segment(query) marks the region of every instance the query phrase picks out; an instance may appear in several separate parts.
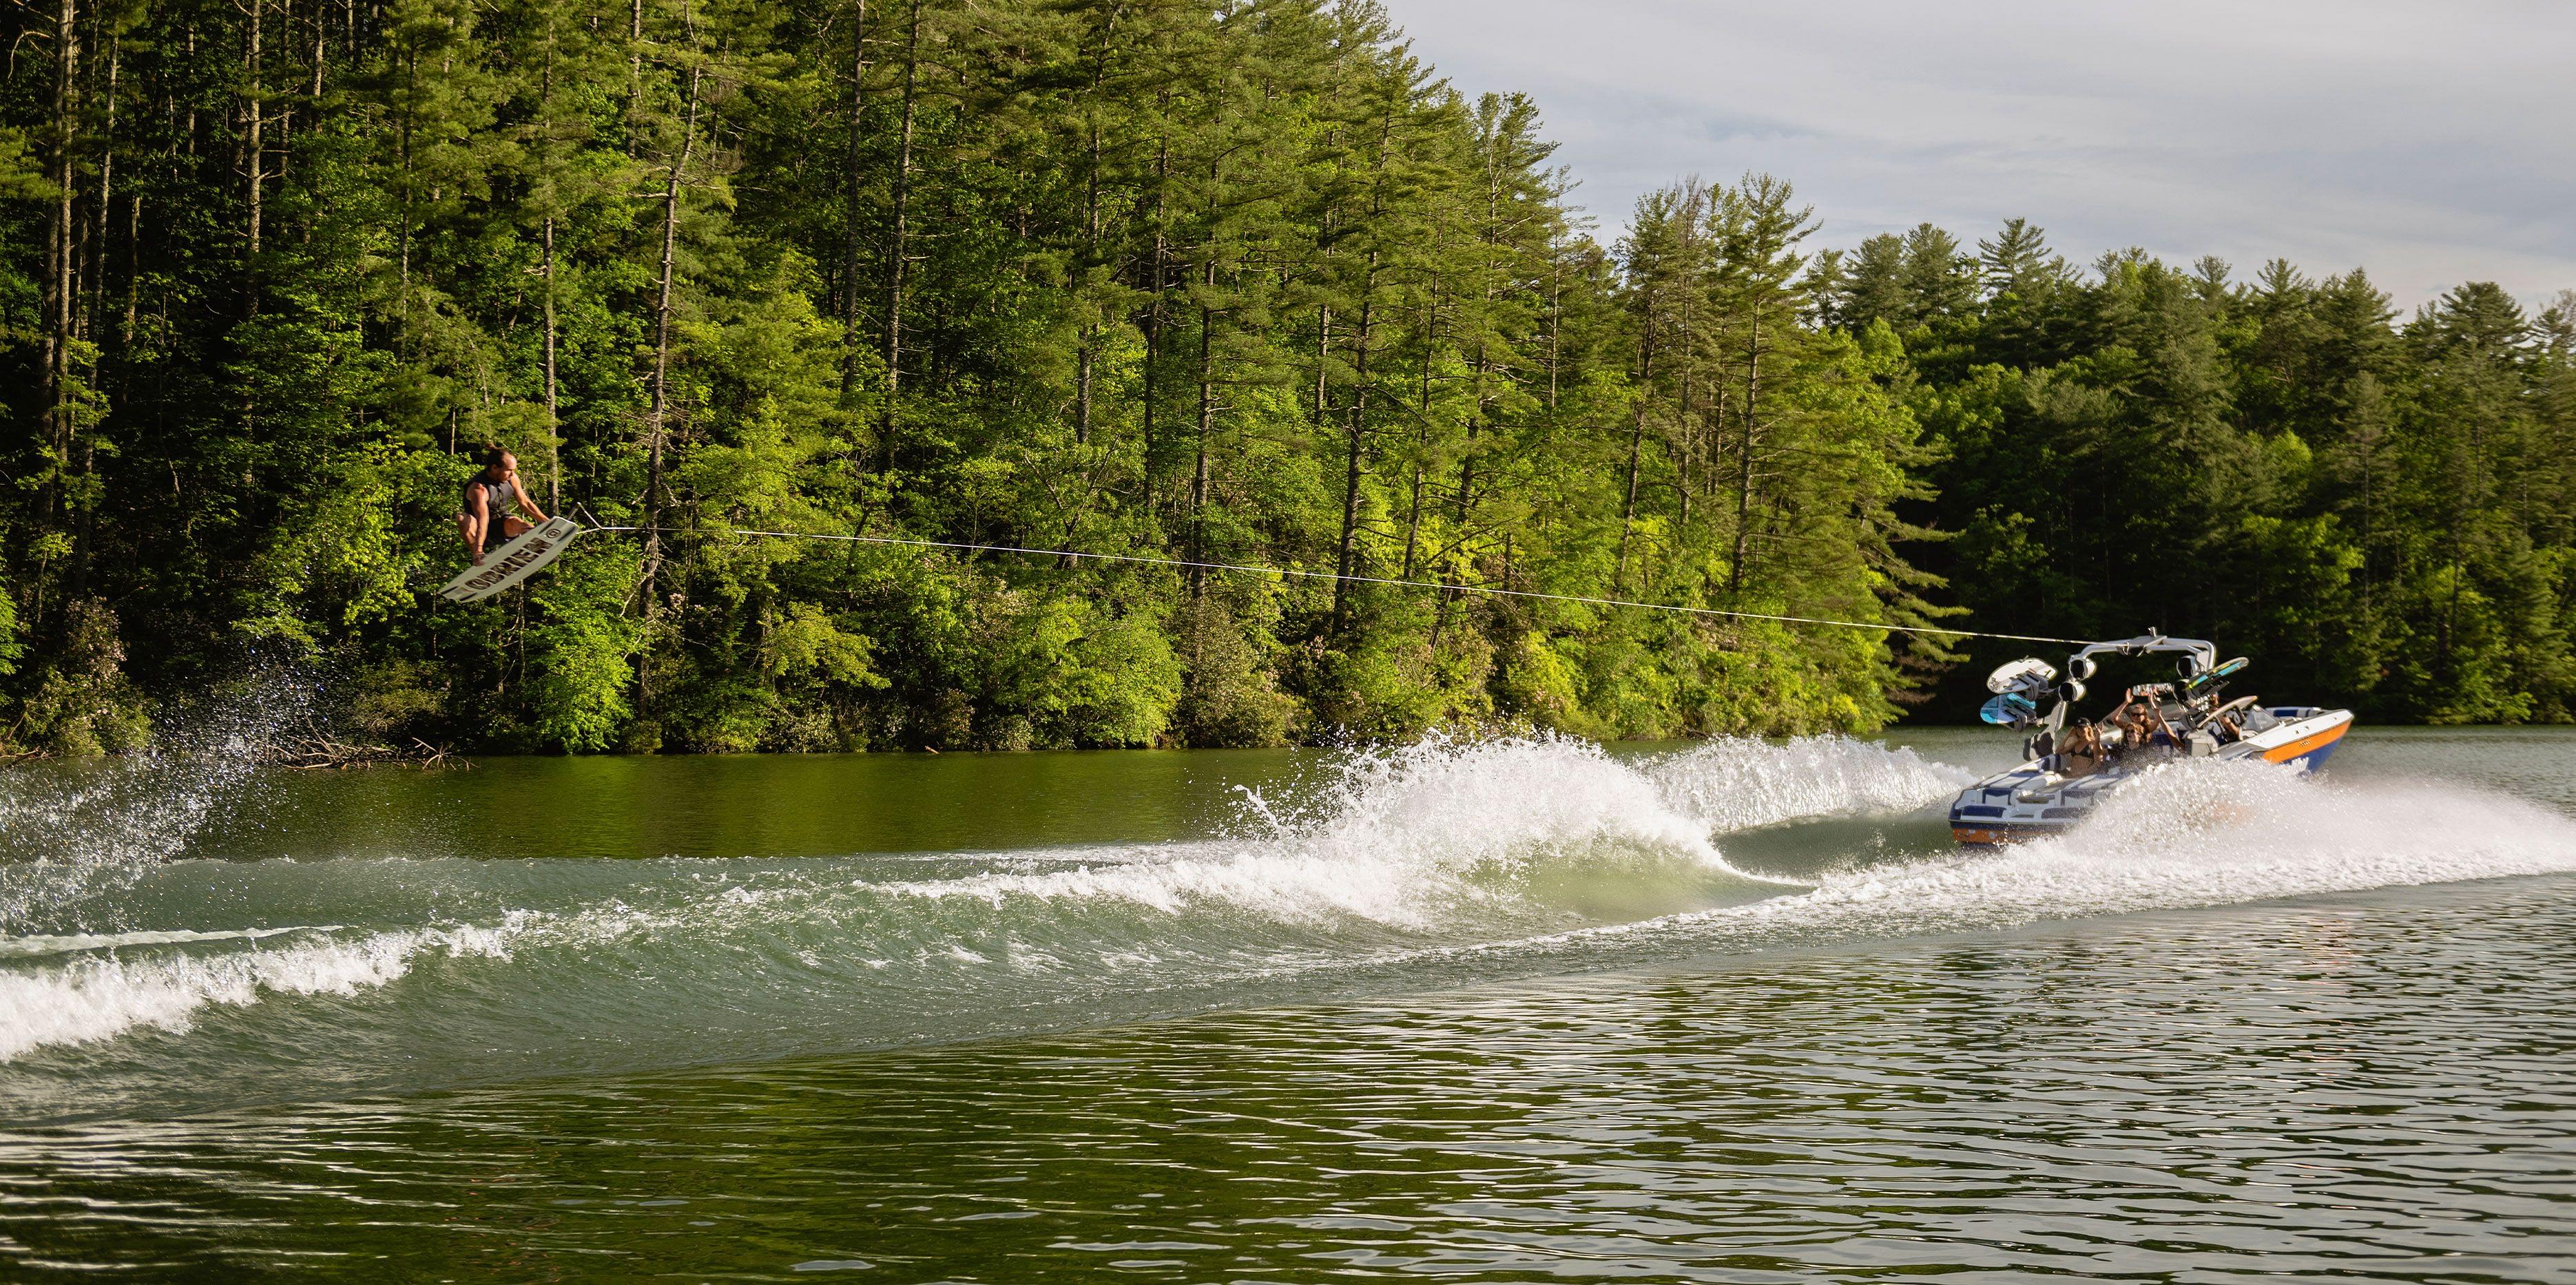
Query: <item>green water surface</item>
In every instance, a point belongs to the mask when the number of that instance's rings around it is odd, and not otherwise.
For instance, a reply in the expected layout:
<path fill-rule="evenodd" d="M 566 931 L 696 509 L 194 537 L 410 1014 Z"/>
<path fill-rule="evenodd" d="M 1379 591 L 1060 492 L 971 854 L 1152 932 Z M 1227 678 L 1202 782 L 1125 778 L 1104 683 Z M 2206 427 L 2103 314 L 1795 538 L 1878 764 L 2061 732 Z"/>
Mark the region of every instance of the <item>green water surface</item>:
<path fill-rule="evenodd" d="M 1937 807 L 1953 783 L 2010 755 L 1988 735 L 1931 730 L 1882 745 L 1448 748 L 1374 764 L 1331 752 L 493 761 L 467 772 L 217 773 L 183 764 L 19 776 L 4 803 L 10 924 L 0 976 L 0 1276 L 213 1279 L 255 1274 L 434 1280 L 786 1280 L 827 1272 L 888 1281 L 1799 1280 L 1898 1277 L 2542 1281 L 2576 1269 L 2576 734 L 2364 728 L 2328 782 L 2176 777 L 2089 840 L 1983 857 L 1951 850 Z"/>

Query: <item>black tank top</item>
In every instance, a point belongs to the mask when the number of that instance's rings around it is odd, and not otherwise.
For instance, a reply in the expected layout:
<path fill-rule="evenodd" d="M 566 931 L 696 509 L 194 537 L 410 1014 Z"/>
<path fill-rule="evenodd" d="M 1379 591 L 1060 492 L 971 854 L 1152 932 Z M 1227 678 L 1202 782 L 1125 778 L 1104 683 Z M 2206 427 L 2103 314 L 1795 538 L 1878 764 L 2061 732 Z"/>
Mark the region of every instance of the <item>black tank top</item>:
<path fill-rule="evenodd" d="M 479 473 L 466 483 L 464 494 L 464 512 L 472 514 L 474 494 L 479 489 L 485 492 L 485 521 L 496 524 L 505 516 L 511 497 L 511 486 L 506 482 L 492 483 Z"/>

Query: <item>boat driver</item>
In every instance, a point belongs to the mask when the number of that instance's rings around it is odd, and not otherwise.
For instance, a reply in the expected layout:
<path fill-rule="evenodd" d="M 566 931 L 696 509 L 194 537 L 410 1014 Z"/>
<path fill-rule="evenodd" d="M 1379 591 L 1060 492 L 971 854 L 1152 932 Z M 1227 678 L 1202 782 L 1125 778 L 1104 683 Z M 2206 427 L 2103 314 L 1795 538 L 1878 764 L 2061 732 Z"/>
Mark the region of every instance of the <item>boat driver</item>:
<path fill-rule="evenodd" d="M 490 550 L 548 520 L 522 486 L 517 476 L 518 464 L 513 454 L 497 446 L 488 446 L 482 454 L 483 469 L 466 483 L 457 522 L 473 563 L 479 566 Z M 520 511 L 533 516 L 533 522 L 508 515 L 503 510 L 514 502 Z"/>
<path fill-rule="evenodd" d="M 2236 712 L 2232 710 L 2220 712 L 2209 725 L 2213 738 L 2220 745 L 2232 744 L 2242 740 L 2245 734 Z"/>

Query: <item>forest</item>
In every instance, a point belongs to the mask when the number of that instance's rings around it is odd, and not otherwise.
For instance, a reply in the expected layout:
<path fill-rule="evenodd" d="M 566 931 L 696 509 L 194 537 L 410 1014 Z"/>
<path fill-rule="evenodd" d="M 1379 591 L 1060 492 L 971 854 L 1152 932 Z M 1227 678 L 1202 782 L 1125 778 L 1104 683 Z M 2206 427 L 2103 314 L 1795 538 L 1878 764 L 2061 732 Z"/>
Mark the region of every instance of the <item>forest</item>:
<path fill-rule="evenodd" d="M 1509 723 L 1616 738 L 1795 733 L 1965 718 L 1985 667 L 2026 649 L 1904 627 L 2110 638 L 2159 627 L 2254 657 L 2267 695 L 2333 701 L 2385 722 L 2568 722 L 2576 694 L 2576 294 L 2536 310 L 2481 282 L 2405 314 L 2361 271 L 2169 263 L 2132 249 L 2073 264 L 2023 219 L 1966 242 L 1933 225 L 1829 248 L 1788 180 L 1676 178 L 1606 234 L 1583 216 L 1533 100 L 1450 85 L 1373 5 L 1299 0 L 18 0 L 0 114 L 0 749 L 67 756 L 134 749 L 180 704 L 267 668 L 313 675 L 354 730 L 490 752 L 678 752 L 1273 745 Z M 431 595 L 467 558 L 453 516 L 483 443 L 512 449 L 539 505 L 602 526 L 526 587 L 464 607 Z M 1020 553 L 789 539 L 745 531 L 854 535 L 1295 570 L 1297 577 Z M 1862 630 L 1590 604 L 1568 597 L 1867 622 Z"/>

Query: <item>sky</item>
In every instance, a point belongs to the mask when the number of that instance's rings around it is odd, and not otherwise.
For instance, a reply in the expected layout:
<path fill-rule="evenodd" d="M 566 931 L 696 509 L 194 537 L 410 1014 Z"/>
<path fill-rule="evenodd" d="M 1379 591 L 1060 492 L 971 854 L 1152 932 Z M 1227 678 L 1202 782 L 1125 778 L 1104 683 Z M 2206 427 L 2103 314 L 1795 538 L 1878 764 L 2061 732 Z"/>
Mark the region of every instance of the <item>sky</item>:
<path fill-rule="evenodd" d="M 2318 277 L 2359 266 L 2409 309 L 2466 280 L 2493 280 L 2534 306 L 2576 284 L 2576 5 L 2560 0 L 2154 0 L 2142 3 L 1882 0 L 1386 0 L 1418 52 L 1463 92 L 1522 91 L 1536 99 L 1605 241 L 1616 236 L 1638 194 L 1690 174 L 1725 182 L 1758 170 L 1789 180 L 1820 217 L 1819 246 L 1844 246 L 1929 219 L 1971 245 L 2013 215 L 2047 228 L 2052 247 L 2080 265 L 2109 250 L 2138 245 L 2177 264 L 2215 253 L 2245 278 L 2277 256 Z"/>

